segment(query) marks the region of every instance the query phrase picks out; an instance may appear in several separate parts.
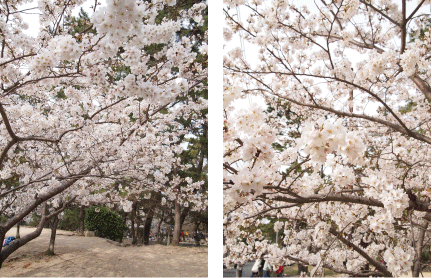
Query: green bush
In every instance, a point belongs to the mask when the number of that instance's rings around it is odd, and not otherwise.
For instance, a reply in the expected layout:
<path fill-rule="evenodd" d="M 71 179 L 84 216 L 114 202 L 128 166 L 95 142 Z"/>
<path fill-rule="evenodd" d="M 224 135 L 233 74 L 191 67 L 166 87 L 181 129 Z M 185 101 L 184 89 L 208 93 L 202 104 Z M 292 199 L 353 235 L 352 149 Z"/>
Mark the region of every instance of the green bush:
<path fill-rule="evenodd" d="M 122 239 L 125 226 L 122 217 L 118 214 L 109 210 L 108 208 L 102 207 L 91 207 L 86 209 L 84 223 L 87 230 L 91 231 L 95 231 L 96 236 L 107 238 L 113 240 Z"/>

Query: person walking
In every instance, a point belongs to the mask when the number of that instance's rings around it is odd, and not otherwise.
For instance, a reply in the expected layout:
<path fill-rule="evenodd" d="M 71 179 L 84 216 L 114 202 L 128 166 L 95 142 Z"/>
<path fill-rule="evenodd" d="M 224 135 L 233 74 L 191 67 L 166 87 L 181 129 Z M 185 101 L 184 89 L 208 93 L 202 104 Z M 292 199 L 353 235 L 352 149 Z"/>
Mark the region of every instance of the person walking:
<path fill-rule="evenodd" d="M 252 272 L 251 277 L 259 277 L 259 273 L 261 266 L 262 259 L 260 258 L 258 258 L 255 262 L 252 268 Z"/>
<path fill-rule="evenodd" d="M 236 270 L 236 277 L 243 277 L 242 274 L 243 269 L 243 265 L 239 264 L 235 264 L 234 266 Z"/>
<path fill-rule="evenodd" d="M 263 277 L 270 277 L 272 268 L 269 262 L 268 261 L 268 260 L 269 259 L 265 260 L 265 262 L 263 266 Z"/>
<path fill-rule="evenodd" d="M 261 260 L 259 268 L 259 272 L 258 277 L 263 277 L 263 270 L 266 260 L 264 258 L 264 254 L 261 258 Z"/>
<path fill-rule="evenodd" d="M 284 266 L 282 265 L 281 264 L 276 272 L 276 276 L 278 277 L 282 277 L 284 272 Z"/>

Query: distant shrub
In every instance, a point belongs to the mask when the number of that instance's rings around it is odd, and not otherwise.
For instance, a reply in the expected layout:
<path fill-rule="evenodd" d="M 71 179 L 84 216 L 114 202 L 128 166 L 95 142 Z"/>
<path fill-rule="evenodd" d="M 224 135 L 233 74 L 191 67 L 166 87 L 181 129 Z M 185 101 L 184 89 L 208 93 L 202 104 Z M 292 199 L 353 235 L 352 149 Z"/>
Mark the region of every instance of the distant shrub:
<path fill-rule="evenodd" d="M 59 221 L 58 225 L 58 229 L 62 230 L 73 231 L 77 231 L 79 227 L 79 215 L 80 213 L 79 208 L 69 208 L 71 209 L 66 209 L 63 211 L 63 215 Z"/>
<path fill-rule="evenodd" d="M 94 206 L 86 209 L 84 223 L 87 230 L 91 231 L 95 231 L 96 236 L 107 238 L 113 240 L 122 239 L 125 226 L 122 217 L 118 214 L 109 210 L 108 208 L 102 207 L 98 207 Z"/>

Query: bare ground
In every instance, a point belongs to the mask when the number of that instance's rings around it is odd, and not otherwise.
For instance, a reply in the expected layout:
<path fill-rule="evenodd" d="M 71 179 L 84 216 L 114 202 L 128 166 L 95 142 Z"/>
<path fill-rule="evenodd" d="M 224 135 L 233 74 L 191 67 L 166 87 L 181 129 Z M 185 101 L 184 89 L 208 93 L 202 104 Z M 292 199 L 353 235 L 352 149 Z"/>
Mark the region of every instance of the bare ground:
<path fill-rule="evenodd" d="M 50 233 L 50 229 L 44 229 L 40 236 L 14 252 L 5 262 L 0 270 L 0 277 L 7 276 L 26 276 L 48 276 L 65 277 L 69 276 L 128 277 L 208 277 L 208 247 L 177 247 L 161 245 L 137 246 L 120 247 L 109 243 L 104 238 L 78 236 L 72 232 L 58 230 L 56 240 L 54 256 L 42 255 L 48 248 Z M 21 227 L 20 232 L 22 236 L 34 230 L 35 228 Z M 13 229 L 8 232 L 6 236 L 15 236 L 16 231 Z"/>

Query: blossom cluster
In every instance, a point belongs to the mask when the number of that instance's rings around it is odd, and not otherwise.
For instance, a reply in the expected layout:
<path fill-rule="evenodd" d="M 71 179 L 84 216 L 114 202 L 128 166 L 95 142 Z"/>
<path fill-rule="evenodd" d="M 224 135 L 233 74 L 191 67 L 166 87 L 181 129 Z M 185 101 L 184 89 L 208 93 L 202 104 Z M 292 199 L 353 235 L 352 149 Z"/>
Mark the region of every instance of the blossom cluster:
<path fill-rule="evenodd" d="M 401 218 L 404 210 L 409 206 L 409 198 L 407 194 L 403 189 L 399 188 L 395 188 L 394 184 L 384 178 L 380 178 L 376 176 L 370 176 L 372 177 L 363 178 L 363 182 L 369 186 L 365 190 L 365 195 L 372 198 L 377 198 L 381 200 L 387 210 L 396 218 Z"/>
<path fill-rule="evenodd" d="M 78 44 L 74 38 L 70 35 L 65 35 L 61 36 L 58 36 L 49 41 L 48 46 L 41 51 L 38 55 L 33 58 L 28 68 L 33 72 L 37 72 L 41 74 L 45 73 L 47 70 L 52 69 L 58 65 L 60 61 L 67 61 L 71 62 L 79 58 L 82 53 L 83 49 L 82 45 Z"/>
<path fill-rule="evenodd" d="M 348 133 L 343 124 L 343 120 L 339 119 L 334 122 L 330 119 L 325 120 L 320 118 L 317 122 L 306 122 L 302 131 L 302 136 L 297 141 L 298 148 L 310 156 L 314 162 L 322 164 L 326 162 L 327 156 L 335 151 L 338 151 L 346 156 L 347 160 L 353 163 L 363 163 L 363 153 L 365 148 L 363 143 L 359 137 L 354 133 Z"/>
<path fill-rule="evenodd" d="M 409 247 L 402 248 L 399 246 L 394 247 L 396 248 L 391 248 L 387 249 L 384 253 L 384 259 L 388 266 L 390 271 L 396 276 L 406 275 L 410 271 L 413 264 L 414 255 L 414 251 L 412 247 L 408 246 Z"/>

